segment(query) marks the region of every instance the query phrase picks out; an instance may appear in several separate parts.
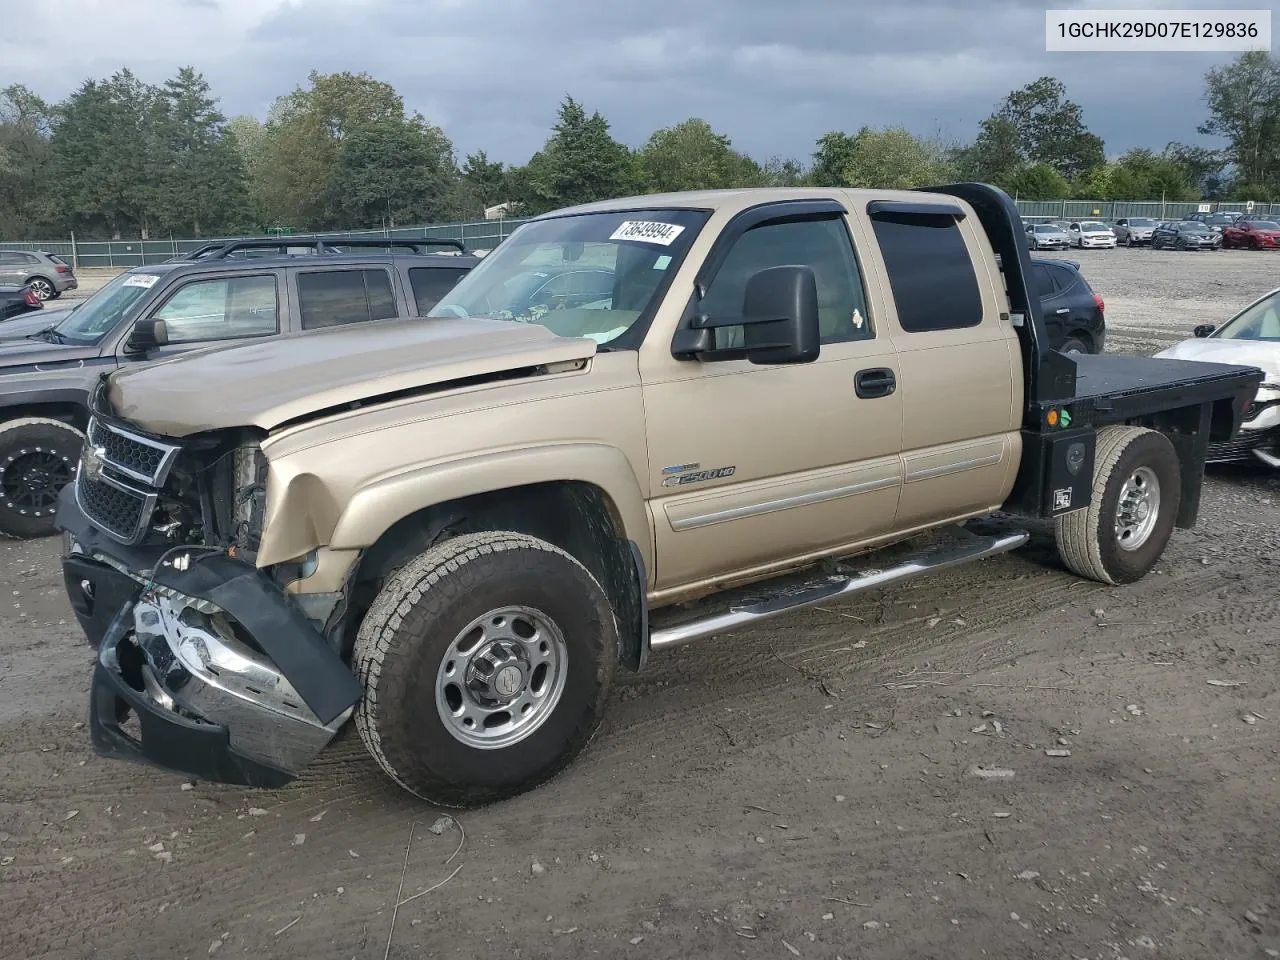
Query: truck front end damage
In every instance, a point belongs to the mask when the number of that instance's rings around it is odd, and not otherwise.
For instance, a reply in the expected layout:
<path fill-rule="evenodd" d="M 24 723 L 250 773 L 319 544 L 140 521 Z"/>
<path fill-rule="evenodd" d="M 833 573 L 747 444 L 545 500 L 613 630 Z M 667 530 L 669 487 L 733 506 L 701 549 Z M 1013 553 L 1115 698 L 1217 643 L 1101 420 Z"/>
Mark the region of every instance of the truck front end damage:
<path fill-rule="evenodd" d="M 263 570 L 254 561 L 262 514 L 264 461 L 251 437 L 232 435 L 174 440 L 152 436 L 95 411 L 77 478 L 60 496 L 57 523 L 64 533 L 63 579 L 71 604 L 97 657 L 92 684 L 90 725 L 93 744 L 99 754 L 144 762 L 211 781 L 275 788 L 293 779 L 326 746 L 350 716 L 363 691 L 324 629 L 325 610 L 305 609 L 284 589 L 303 563 Z"/>

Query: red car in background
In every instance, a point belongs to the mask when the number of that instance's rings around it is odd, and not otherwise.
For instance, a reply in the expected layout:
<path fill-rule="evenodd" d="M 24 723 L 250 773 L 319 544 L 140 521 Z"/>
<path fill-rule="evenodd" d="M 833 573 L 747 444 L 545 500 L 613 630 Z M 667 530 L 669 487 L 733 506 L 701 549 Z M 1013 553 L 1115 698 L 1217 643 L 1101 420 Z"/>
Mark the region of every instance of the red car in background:
<path fill-rule="evenodd" d="M 1280 223 L 1267 220 L 1246 220 L 1225 225 L 1222 230 L 1222 248 L 1276 249 L 1280 247 Z"/>

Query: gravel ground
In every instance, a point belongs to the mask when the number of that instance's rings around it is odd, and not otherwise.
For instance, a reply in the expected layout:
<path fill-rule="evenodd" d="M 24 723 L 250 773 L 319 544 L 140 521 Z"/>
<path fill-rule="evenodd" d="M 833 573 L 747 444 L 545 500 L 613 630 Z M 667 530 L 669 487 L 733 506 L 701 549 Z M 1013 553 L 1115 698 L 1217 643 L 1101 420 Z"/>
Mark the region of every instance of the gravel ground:
<path fill-rule="evenodd" d="M 856 600 L 816 609 L 654 657 L 645 676 L 620 681 L 606 723 L 584 758 L 548 786 L 505 804 L 445 820 L 385 781 L 348 730 L 301 782 L 281 791 L 240 791 L 94 757 L 83 725 L 90 657 L 61 592 L 55 541 L 0 544 L 9 614 L 0 628 L 0 919 L 7 958 L 396 957 L 1095 958 L 1280 957 L 1278 783 L 1280 478 L 1253 470 L 1212 473 L 1197 529 L 1176 532 L 1164 564 L 1141 583 L 1117 590 L 1074 579 L 1060 568 L 1044 529 L 1024 551 Z M 1218 321 L 1276 283 L 1275 261 L 1263 253 L 1181 254 L 1118 250 L 1073 253 L 1107 303 L 1112 349 L 1147 353 L 1205 321 Z"/>

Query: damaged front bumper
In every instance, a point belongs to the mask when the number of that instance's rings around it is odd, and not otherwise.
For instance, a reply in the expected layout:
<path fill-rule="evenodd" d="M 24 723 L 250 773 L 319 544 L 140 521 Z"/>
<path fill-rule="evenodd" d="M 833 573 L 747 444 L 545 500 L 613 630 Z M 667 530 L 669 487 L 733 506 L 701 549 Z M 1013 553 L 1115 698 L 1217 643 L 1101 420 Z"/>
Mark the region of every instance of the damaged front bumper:
<path fill-rule="evenodd" d="M 363 692 L 355 676 L 300 608 L 261 571 L 221 551 L 125 547 L 101 535 L 78 510 L 69 485 L 59 500 L 58 524 L 67 534 L 63 570 L 69 599 L 91 645 L 98 651 L 91 689 L 90 731 L 98 754 L 150 764 L 201 779 L 255 787 L 278 787 L 292 780 L 321 752 L 351 715 Z"/>

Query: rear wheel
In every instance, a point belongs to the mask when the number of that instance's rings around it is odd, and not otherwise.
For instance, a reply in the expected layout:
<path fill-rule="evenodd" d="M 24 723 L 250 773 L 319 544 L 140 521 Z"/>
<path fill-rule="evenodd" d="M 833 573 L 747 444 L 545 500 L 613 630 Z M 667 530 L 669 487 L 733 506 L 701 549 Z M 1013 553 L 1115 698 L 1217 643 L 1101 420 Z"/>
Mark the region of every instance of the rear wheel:
<path fill-rule="evenodd" d="M 1059 517 L 1054 524 L 1059 555 L 1066 567 L 1081 577 L 1112 585 L 1135 582 L 1145 576 L 1163 555 L 1173 529 L 1180 502 L 1181 486 L 1180 462 L 1171 443 L 1163 434 L 1149 429 L 1125 426 L 1110 426 L 1098 431 L 1090 507 Z"/>
<path fill-rule="evenodd" d="M 55 297 L 56 293 L 54 286 L 50 281 L 42 277 L 32 277 L 27 282 L 27 284 L 41 301 L 49 300 Z"/>
<path fill-rule="evenodd" d="M 1064 343 L 1060 349 L 1060 353 L 1071 354 L 1089 354 L 1091 351 L 1087 343 L 1077 337 L 1070 337 Z"/>
<path fill-rule="evenodd" d="M 65 422 L 48 418 L 29 417 L 0 424 L 0 534 L 23 539 L 53 535 L 56 531 L 53 522 L 58 495 L 63 487 L 74 479 L 84 439 L 80 431 Z"/>
<path fill-rule="evenodd" d="M 584 566 L 565 551 L 534 537 L 512 532 L 468 533 L 436 545 L 405 565 L 385 584 L 360 627 L 352 659 L 366 692 L 354 716 L 361 739 L 383 770 L 404 789 L 429 802 L 447 806 L 470 806 L 504 799 L 545 782 L 573 760 L 586 745 L 602 720 L 619 648 L 618 628 L 604 590 Z"/>

